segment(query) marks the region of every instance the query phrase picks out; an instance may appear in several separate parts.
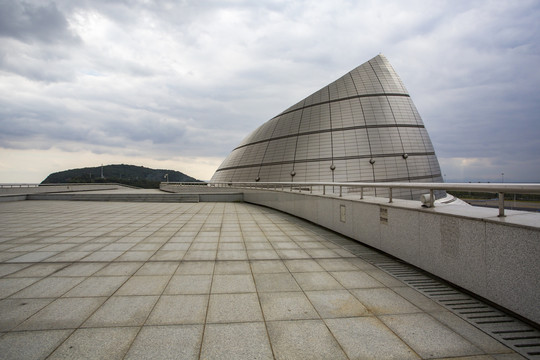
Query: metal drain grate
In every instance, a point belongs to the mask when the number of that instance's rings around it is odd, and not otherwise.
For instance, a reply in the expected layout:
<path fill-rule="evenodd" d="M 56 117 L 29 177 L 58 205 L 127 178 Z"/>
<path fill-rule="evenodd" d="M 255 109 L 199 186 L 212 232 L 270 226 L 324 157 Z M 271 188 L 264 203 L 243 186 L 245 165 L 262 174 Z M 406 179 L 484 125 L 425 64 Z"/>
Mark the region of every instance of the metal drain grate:
<path fill-rule="evenodd" d="M 355 255 L 377 267 L 414 288 L 468 322 L 528 359 L 540 360 L 540 331 L 526 323 L 484 302 L 424 273 L 409 265 L 372 250 L 364 251 L 355 251 Z"/>

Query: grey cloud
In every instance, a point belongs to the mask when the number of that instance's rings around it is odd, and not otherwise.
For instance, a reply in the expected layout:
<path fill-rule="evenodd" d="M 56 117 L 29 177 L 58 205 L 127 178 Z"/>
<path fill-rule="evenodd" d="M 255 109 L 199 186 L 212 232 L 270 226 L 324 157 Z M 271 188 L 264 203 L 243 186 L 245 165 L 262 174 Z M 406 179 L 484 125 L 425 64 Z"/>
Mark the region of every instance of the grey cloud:
<path fill-rule="evenodd" d="M 0 66 L 4 76 L 0 90 L 0 127 L 0 146 L 15 148 L 46 148 L 53 145 L 67 151 L 86 149 L 99 153 L 142 154 L 162 158 L 184 155 L 224 157 L 250 132 L 278 113 L 382 51 L 400 74 L 421 114 L 440 158 L 489 158 L 493 166 L 506 167 L 516 157 L 540 179 L 540 166 L 532 158 L 540 152 L 538 116 L 540 109 L 538 60 L 540 56 L 539 7 L 534 2 L 458 1 L 436 3 L 388 1 L 383 4 L 341 0 L 313 2 L 297 1 L 164 1 L 58 0 L 54 3 L 28 1 L 14 4 L 0 0 Z M 49 19 L 45 24 L 29 19 Z M 71 33 L 70 22 L 80 34 Z"/>
<path fill-rule="evenodd" d="M 68 42 L 75 43 L 79 41 L 79 37 L 71 32 L 67 20 L 54 3 L 49 2 L 44 5 L 31 3 L 23 1 L 2 0 L 0 3 L 0 35 L 6 37 L 11 37 L 30 43 L 36 41 L 50 43 Z"/>

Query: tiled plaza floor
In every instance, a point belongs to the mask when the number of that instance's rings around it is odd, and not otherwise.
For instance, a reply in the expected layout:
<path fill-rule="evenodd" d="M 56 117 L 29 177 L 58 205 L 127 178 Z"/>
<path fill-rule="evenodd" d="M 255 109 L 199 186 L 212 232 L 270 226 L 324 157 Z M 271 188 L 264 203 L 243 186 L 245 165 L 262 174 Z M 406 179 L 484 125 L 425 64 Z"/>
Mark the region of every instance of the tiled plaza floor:
<path fill-rule="evenodd" d="M 522 359 L 517 354 L 406 285 L 350 253 L 363 247 L 314 225 L 269 209 L 241 203 L 200 203 L 196 204 L 38 201 L 0 202 L 0 359 L 143 359 L 444 359 Z"/>

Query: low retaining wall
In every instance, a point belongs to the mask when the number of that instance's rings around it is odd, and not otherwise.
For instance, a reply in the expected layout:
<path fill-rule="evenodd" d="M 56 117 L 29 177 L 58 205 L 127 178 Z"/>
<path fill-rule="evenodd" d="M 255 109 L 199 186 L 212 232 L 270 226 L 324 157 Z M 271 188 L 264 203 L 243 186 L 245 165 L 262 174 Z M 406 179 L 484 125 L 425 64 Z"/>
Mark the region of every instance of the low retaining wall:
<path fill-rule="evenodd" d="M 73 183 L 75 184 L 44 185 L 37 186 L 31 187 L 20 187 L 4 188 L 0 188 L 0 195 L 21 195 L 43 193 L 70 192 L 77 191 L 86 191 L 109 190 L 115 190 L 119 188 L 119 185 L 115 184 L 79 184 Z"/>
<path fill-rule="evenodd" d="M 496 210 L 471 208 L 462 206 L 444 206 L 429 209 L 421 207 L 419 202 L 398 200 L 391 204 L 376 198 L 361 201 L 291 192 L 250 190 L 244 192 L 244 201 L 273 208 L 300 217 L 381 250 L 433 274 L 514 312 L 536 323 L 540 324 L 540 247 L 540 214 L 529 214 L 538 217 L 537 227 L 507 223 L 504 218 L 497 218 Z M 493 217 L 486 217 L 486 210 L 493 212 Z"/>

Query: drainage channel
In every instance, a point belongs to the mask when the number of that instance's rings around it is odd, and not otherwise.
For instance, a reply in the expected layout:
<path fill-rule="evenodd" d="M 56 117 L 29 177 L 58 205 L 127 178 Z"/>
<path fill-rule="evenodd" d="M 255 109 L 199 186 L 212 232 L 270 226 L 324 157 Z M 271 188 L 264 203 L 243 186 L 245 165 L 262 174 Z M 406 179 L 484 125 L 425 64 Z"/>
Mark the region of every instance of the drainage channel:
<path fill-rule="evenodd" d="M 540 331 L 526 323 L 484 302 L 424 273 L 409 265 L 372 250 L 363 249 L 356 251 L 352 250 L 355 255 L 377 267 L 417 290 L 429 298 L 435 301 L 455 314 L 528 359 L 535 360 L 540 360 Z"/>

